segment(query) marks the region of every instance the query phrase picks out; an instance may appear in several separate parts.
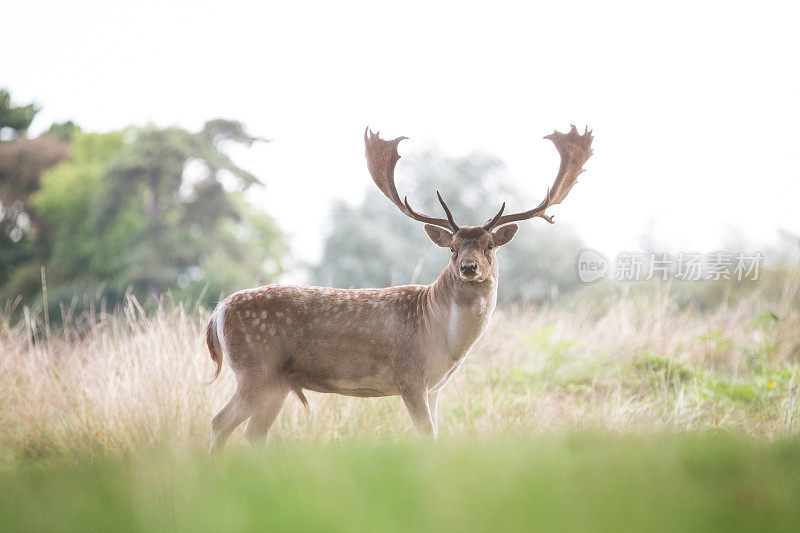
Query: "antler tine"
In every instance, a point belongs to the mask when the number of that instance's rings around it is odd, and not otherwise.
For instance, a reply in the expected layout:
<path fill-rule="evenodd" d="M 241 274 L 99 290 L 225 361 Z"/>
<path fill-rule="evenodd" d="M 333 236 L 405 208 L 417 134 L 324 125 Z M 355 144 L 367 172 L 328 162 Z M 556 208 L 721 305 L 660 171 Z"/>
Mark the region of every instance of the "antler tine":
<path fill-rule="evenodd" d="M 544 137 L 553 142 L 561 157 L 560 167 L 552 187 L 548 189 L 544 199 L 538 206 L 531 210 L 519 213 L 500 216 L 503 210 L 483 227 L 488 230 L 512 222 L 538 217 L 543 218 L 553 224 L 553 217 L 545 212 L 547 208 L 562 202 L 576 182 L 579 175 L 584 171 L 583 166 L 592 154 L 591 144 L 593 139 L 592 132 L 587 126 L 583 134 L 579 134 L 575 126 L 571 125 L 570 131 L 566 134 L 556 131 Z"/>
<path fill-rule="evenodd" d="M 507 203 L 503 202 L 502 206 L 496 215 L 492 218 L 487 221 L 483 226 L 484 229 L 489 230 L 494 227 L 497 222 L 504 211 L 506 204 Z"/>
<path fill-rule="evenodd" d="M 437 197 L 446 214 L 448 221 L 452 228 L 453 232 L 458 232 L 459 228 L 452 215 L 451 212 L 438 191 L 436 191 Z"/>
<path fill-rule="evenodd" d="M 407 197 L 401 202 L 394 180 L 394 171 L 396 164 L 400 157 L 397 151 L 397 145 L 408 137 L 399 137 L 389 141 L 381 139 L 378 133 L 374 133 L 367 127 L 364 132 L 365 150 L 368 169 L 373 180 L 382 193 L 407 216 L 415 220 L 447 229 L 457 231 L 458 227 L 455 223 L 446 205 L 442 204 L 449 219 L 436 218 L 415 212 L 408 203 Z"/>

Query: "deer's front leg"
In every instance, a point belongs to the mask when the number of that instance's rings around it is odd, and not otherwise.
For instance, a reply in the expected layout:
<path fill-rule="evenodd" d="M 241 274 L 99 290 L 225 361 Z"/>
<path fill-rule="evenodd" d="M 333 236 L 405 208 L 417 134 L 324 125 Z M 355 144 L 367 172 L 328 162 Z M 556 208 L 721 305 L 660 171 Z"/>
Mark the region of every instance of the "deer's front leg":
<path fill-rule="evenodd" d="M 435 438 L 436 433 L 432 419 L 428 401 L 428 394 L 424 387 L 415 387 L 406 388 L 402 390 L 401 395 L 417 430 L 424 436 L 430 436 Z"/>
<path fill-rule="evenodd" d="M 428 400 L 430 416 L 432 422 L 434 437 L 438 436 L 438 401 L 439 391 L 429 392 L 427 396 Z"/>

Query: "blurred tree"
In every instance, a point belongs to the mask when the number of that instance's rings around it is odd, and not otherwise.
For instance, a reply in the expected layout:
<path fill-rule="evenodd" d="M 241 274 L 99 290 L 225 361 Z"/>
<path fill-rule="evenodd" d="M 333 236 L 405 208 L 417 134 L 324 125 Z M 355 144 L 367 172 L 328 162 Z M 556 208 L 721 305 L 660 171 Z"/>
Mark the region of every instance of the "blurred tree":
<path fill-rule="evenodd" d="M 210 120 L 197 134 L 178 128 L 159 129 L 150 127 L 106 134 L 85 134 L 71 121 L 52 124 L 47 134 L 32 140 L 24 135 L 39 110 L 34 104 L 14 105 L 6 89 L 0 95 L 0 302 L 21 295 L 31 298 L 41 292 L 41 265 L 47 266 L 51 304 L 85 294 L 96 296 L 99 285 L 112 298 L 130 290 L 142 295 L 156 295 L 171 289 L 180 298 L 198 295 L 207 287 L 205 303 L 211 304 L 220 293 L 275 279 L 281 272 L 287 247 L 283 236 L 272 218 L 244 201 L 244 192 L 259 180 L 233 163 L 224 151 L 231 144 L 249 145 L 261 139 L 249 135 L 241 123 L 222 119 Z"/>
<path fill-rule="evenodd" d="M 34 104 L 18 106 L 12 104 L 10 94 L 7 90 L 0 90 L 0 287 L 6 283 L 13 269 L 42 252 L 33 239 L 38 227 L 38 218 L 29 203 L 29 196 L 38 189 L 41 176 L 45 170 L 68 156 L 68 143 L 47 135 L 34 139 L 26 138 L 25 133 L 39 110 Z"/>
<path fill-rule="evenodd" d="M 282 270 L 282 261 L 287 251 L 283 236 L 272 218 L 248 205 L 242 195 L 257 179 L 232 163 L 222 150 L 227 143 L 251 143 L 256 139 L 247 135 L 238 122 L 217 120 L 208 123 L 203 130 L 195 134 L 178 128 L 157 129 L 152 127 L 107 134 L 74 133 L 70 159 L 54 167 L 44 176 L 41 189 L 33 196 L 33 204 L 45 220 L 49 241 L 48 274 L 52 285 L 59 285 L 60 299 L 90 289 L 92 294 L 100 282 L 109 282 L 107 292 L 118 295 L 129 289 L 141 295 L 156 295 L 170 288 L 180 297 L 196 296 L 207 286 L 206 304 L 212 303 L 220 293 L 274 279 Z M 27 285 L 22 278 L 10 286 L 18 292 Z"/>
<path fill-rule="evenodd" d="M 7 89 L 0 89 L 0 141 L 6 141 L 13 140 L 20 136 L 25 134 L 31 123 L 40 109 L 33 103 L 27 105 L 19 106 L 12 104 L 11 95 Z"/>
<path fill-rule="evenodd" d="M 53 123 L 49 129 L 47 135 L 67 142 L 71 141 L 74 134 L 81 131 L 80 127 L 72 121 L 71 120 L 61 123 Z"/>
<path fill-rule="evenodd" d="M 325 243 L 322 259 L 312 272 L 314 283 L 344 287 L 379 287 L 397 284 L 433 282 L 449 260 L 448 252 L 431 243 L 420 224 L 407 218 L 372 186 L 360 206 L 352 207 L 343 202 L 336 203 L 332 211 L 331 232 Z M 477 154 L 461 158 L 448 158 L 431 151 L 405 159 L 404 172 L 413 174 L 399 186 L 404 195 L 407 190 L 413 206 L 429 214 L 443 215 L 435 196 L 436 189 L 441 192 L 460 224 L 481 224 L 492 216 L 504 201 L 511 199 L 522 208 L 539 203 L 510 188 L 503 163 L 495 157 Z M 578 286 L 575 263 L 583 243 L 572 229 L 562 223 L 552 226 L 541 220 L 523 224 L 514 242 L 498 251 L 501 271 L 498 297 L 503 302 L 548 300 L 557 295 L 558 291 L 568 291 Z"/>
<path fill-rule="evenodd" d="M 94 223 L 94 213 L 104 194 L 103 174 L 106 166 L 115 158 L 124 145 L 122 132 L 104 134 L 76 134 L 72 145 L 69 159 L 55 166 L 43 176 L 41 189 L 33 195 L 32 204 L 42 217 L 44 227 L 40 239 L 48 251 L 47 256 L 38 259 L 47 263 L 52 285 L 65 284 L 65 292 L 69 292 L 67 285 L 84 282 L 88 285 L 99 280 L 106 280 L 116 272 L 112 261 L 123 259 L 124 249 L 114 237 L 115 223 L 98 230 Z M 27 293 L 28 284 L 38 285 L 37 264 L 32 264 L 31 272 L 19 271 L 8 292 Z M 29 280 L 29 275 L 35 279 Z"/>
<path fill-rule="evenodd" d="M 28 231 L 33 229 L 33 221 L 34 215 L 28 205 L 28 197 L 39 188 L 41 177 L 45 170 L 66 158 L 69 152 L 69 145 L 60 140 L 46 135 L 35 139 L 19 138 L 12 142 L 0 142 L 0 213 L 3 214 L 2 221 L 3 228 L 2 237 L 13 242 L 18 242 Z"/>

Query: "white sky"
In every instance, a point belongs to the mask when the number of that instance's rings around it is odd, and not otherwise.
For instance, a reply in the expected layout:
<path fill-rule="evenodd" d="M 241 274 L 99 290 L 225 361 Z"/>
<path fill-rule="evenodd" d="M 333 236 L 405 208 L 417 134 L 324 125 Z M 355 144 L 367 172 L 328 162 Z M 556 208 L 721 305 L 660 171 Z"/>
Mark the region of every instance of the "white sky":
<path fill-rule="evenodd" d="M 74 120 L 87 130 L 106 131 L 134 124 L 178 125 L 197 130 L 207 118 L 224 117 L 242 120 L 252 132 L 275 141 L 237 154 L 237 160 L 268 184 L 257 196 L 290 234 L 298 257 L 314 261 L 325 237 L 328 208 L 335 197 L 357 203 L 371 182 L 364 165 L 362 133 L 367 123 L 388 136 L 408 135 L 400 154 L 435 144 L 454 157 L 479 149 L 505 159 L 518 186 L 538 199 L 555 176 L 558 160 L 552 144 L 540 137 L 574 123 L 595 129 L 594 155 L 567 201 L 551 212 L 576 227 L 589 245 L 610 254 L 637 247 L 640 236 L 654 220 L 658 234 L 671 248 L 707 251 L 724 244 L 733 231 L 758 246 L 775 241 L 779 228 L 800 233 L 800 174 L 796 155 L 800 140 L 800 86 L 798 13 L 790 2 L 656 3 L 564 2 L 521 8 L 522 3 L 342 2 L 319 3 L 79 2 L 14 1 L 3 4 L 0 37 L 0 86 L 7 86 L 18 103 L 34 100 L 44 108 L 32 130 L 37 133 L 53 121 Z M 510 198 L 509 210 L 527 209 Z M 397 182 L 403 192 L 402 159 Z M 487 218 L 499 207 L 487 205 Z"/>

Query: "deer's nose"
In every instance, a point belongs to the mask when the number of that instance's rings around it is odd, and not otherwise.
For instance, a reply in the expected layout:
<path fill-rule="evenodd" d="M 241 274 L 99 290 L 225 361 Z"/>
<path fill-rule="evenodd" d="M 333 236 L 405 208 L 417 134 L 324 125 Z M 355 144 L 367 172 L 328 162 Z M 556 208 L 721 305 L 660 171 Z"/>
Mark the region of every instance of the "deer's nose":
<path fill-rule="evenodd" d="M 467 275 L 472 275 L 476 273 L 477 269 L 477 264 L 474 262 L 466 262 L 461 264 L 460 269 L 462 274 Z"/>

